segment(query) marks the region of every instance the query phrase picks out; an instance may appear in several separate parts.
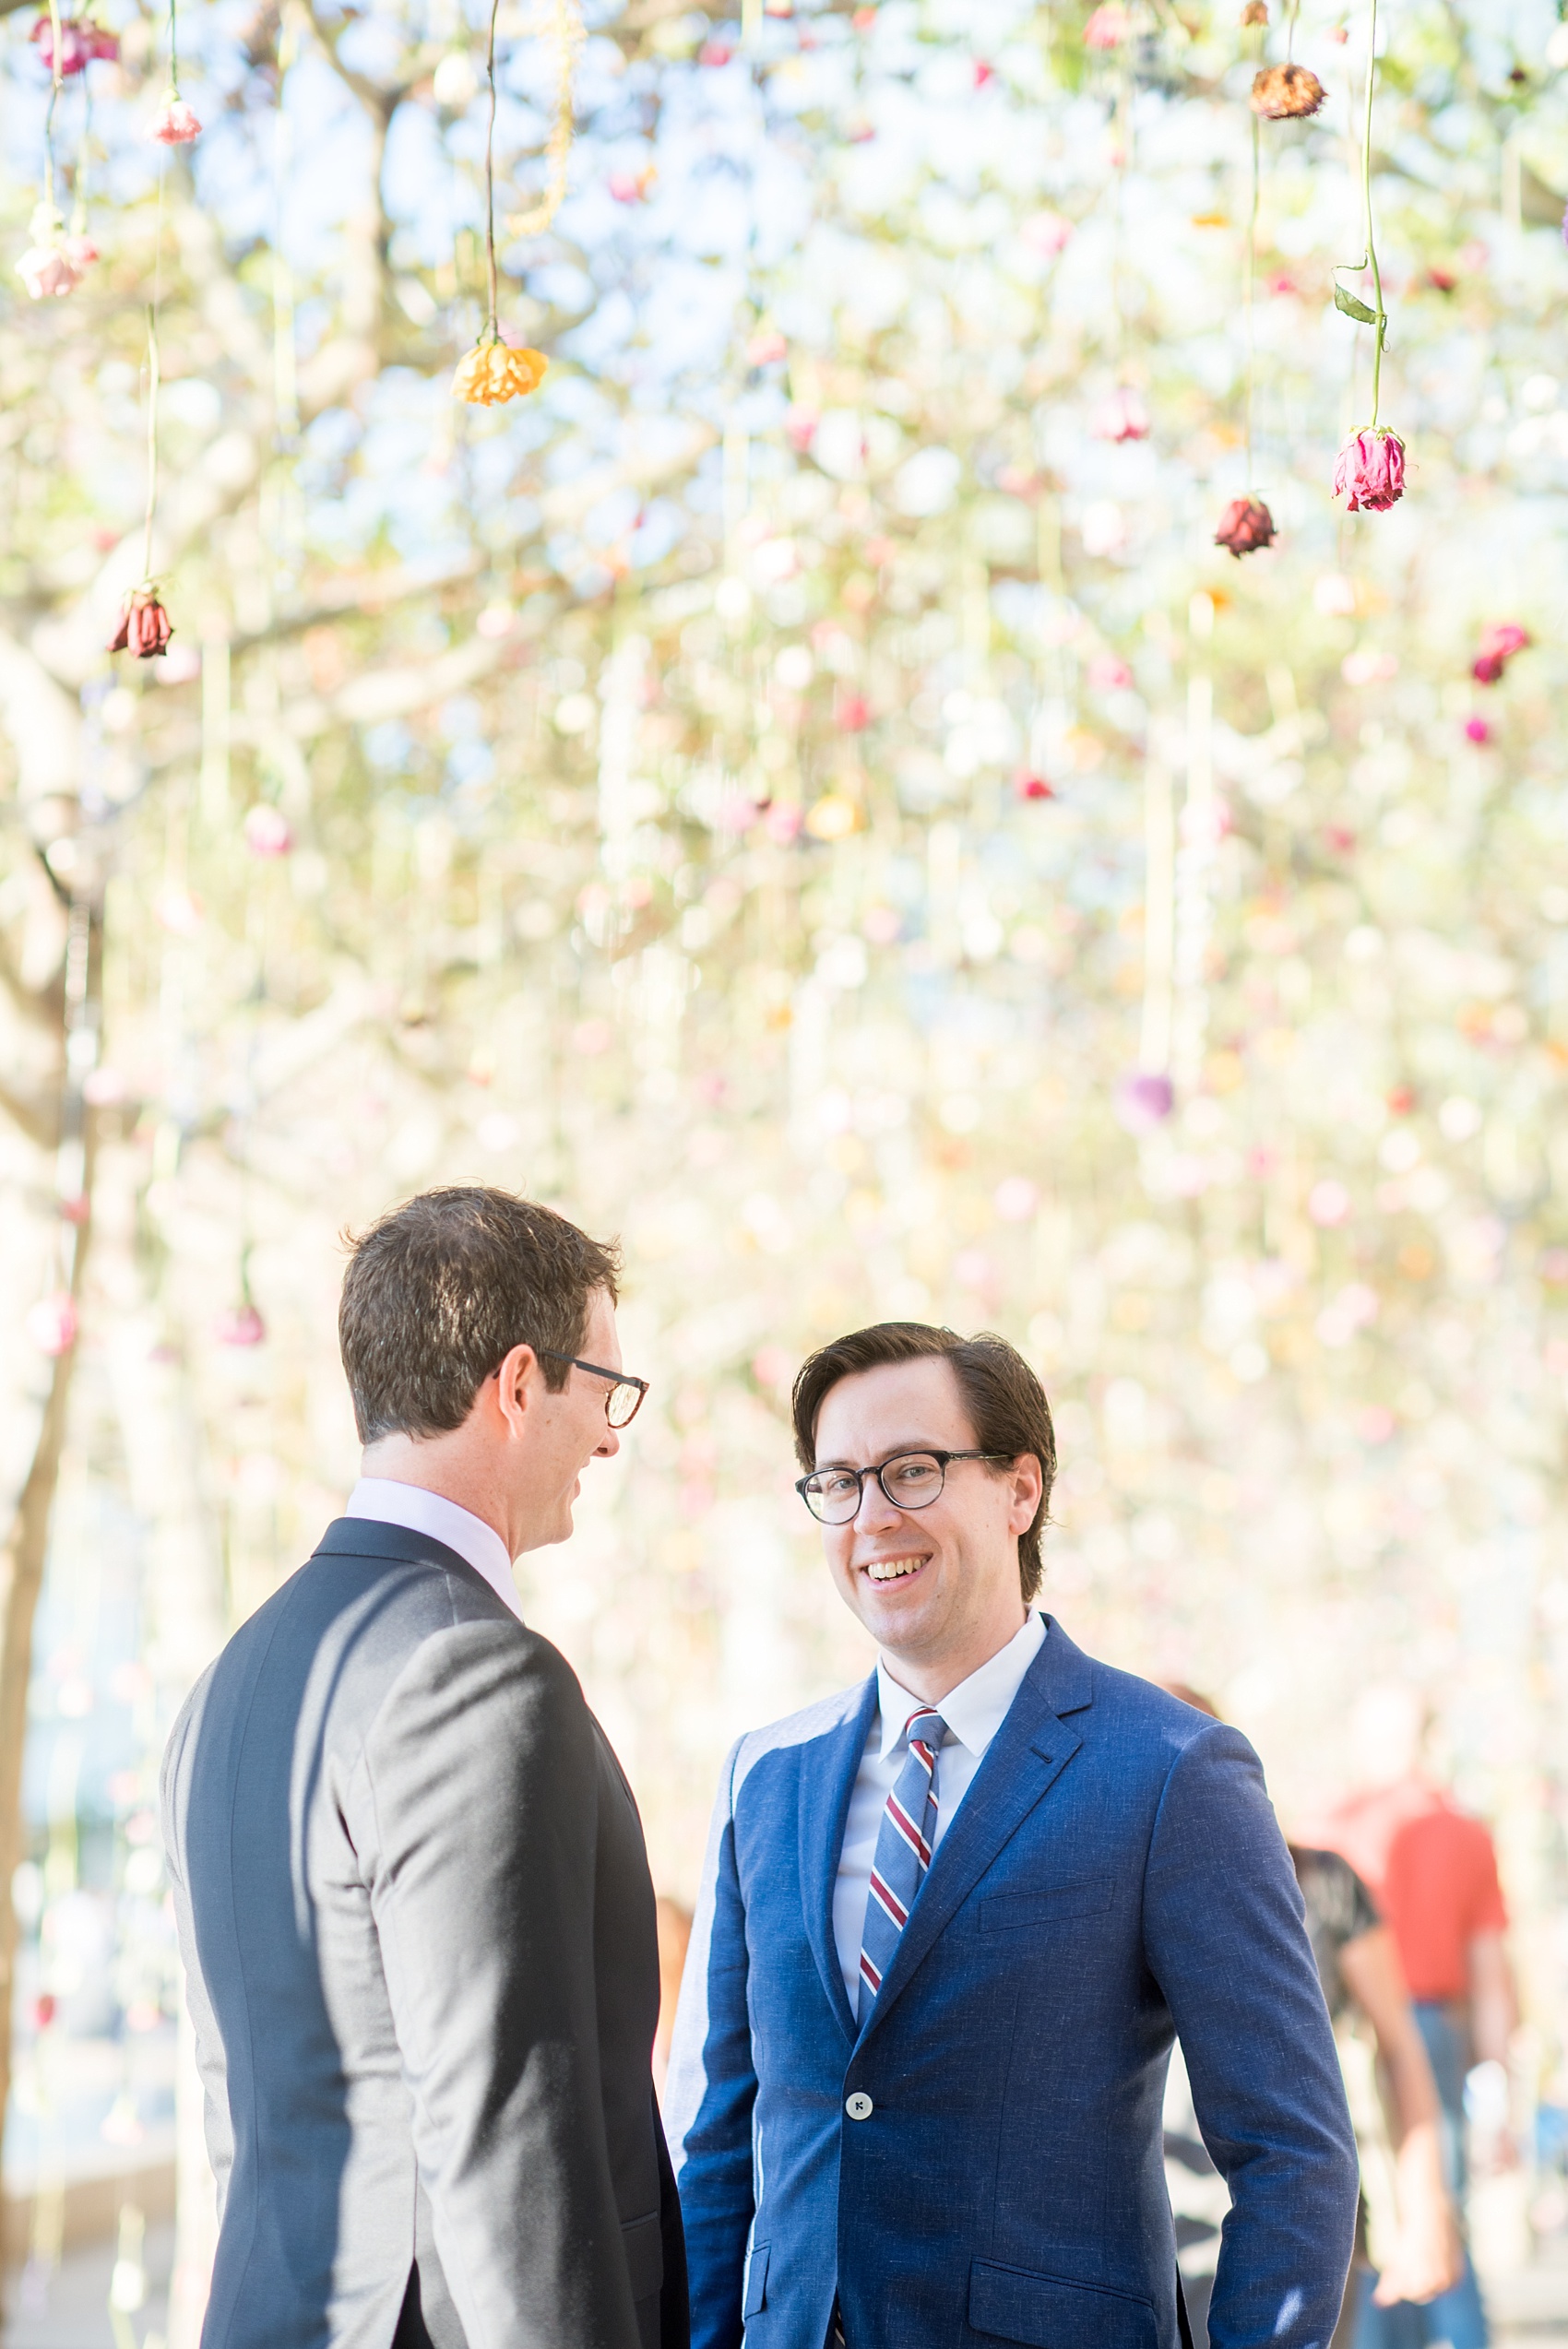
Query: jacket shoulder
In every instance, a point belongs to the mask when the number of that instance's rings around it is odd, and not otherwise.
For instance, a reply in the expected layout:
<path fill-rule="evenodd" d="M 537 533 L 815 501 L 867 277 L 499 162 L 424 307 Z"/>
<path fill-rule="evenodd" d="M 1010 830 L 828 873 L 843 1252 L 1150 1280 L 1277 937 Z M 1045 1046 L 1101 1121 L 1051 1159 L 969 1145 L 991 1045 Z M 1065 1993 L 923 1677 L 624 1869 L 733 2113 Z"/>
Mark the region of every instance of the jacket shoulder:
<path fill-rule="evenodd" d="M 1139 1745 L 1164 1751 L 1170 1759 L 1198 1744 L 1250 1748 L 1237 1731 L 1147 1679 L 1115 1667 L 1078 1650 L 1052 1618 L 1038 1666 L 1044 1675 L 1047 1702 L 1051 1701 L 1053 1677 L 1072 1682 L 1064 1710 L 1072 1710 L 1080 1724 L 1084 1721 L 1083 1701 L 1087 1696 L 1096 1727 L 1124 1746 Z M 1055 1659 L 1049 1653 L 1054 1643 L 1059 1647 Z"/>
<path fill-rule="evenodd" d="M 743 1736 L 734 1750 L 731 1769 L 731 1802 L 751 1771 L 769 1755 L 805 1746 L 848 1728 L 867 1703 L 867 1683 L 862 1681 Z"/>

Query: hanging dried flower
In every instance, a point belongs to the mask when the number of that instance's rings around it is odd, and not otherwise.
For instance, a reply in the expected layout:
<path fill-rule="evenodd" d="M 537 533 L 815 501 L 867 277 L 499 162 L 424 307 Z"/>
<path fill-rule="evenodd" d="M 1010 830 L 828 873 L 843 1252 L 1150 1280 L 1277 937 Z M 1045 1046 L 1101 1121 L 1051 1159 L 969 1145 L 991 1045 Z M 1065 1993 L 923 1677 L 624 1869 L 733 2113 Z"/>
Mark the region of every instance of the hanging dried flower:
<path fill-rule="evenodd" d="M 452 397 L 470 404 L 496 405 L 532 392 L 541 381 L 548 363 L 542 354 L 526 348 L 513 349 L 499 339 L 476 345 L 458 364 L 452 382 Z"/>
<path fill-rule="evenodd" d="M 1270 545 L 1276 535 L 1276 528 L 1268 507 L 1260 500 L 1249 496 L 1234 499 L 1226 507 L 1214 540 L 1215 545 L 1227 549 L 1235 558 Z"/>
<path fill-rule="evenodd" d="M 1141 396 L 1134 389 L 1123 386 L 1096 409 L 1089 430 L 1095 438 L 1115 443 L 1142 440 L 1149 436 L 1151 425 L 1147 409 Z"/>
<path fill-rule="evenodd" d="M 1021 770 L 1014 777 L 1014 789 L 1016 796 L 1022 801 L 1050 801 L 1057 797 L 1053 788 L 1043 777 L 1028 770 Z"/>
<path fill-rule="evenodd" d="M 1095 7 L 1086 24 L 1083 37 L 1086 47 L 1106 52 L 1119 48 L 1129 37 L 1131 25 L 1128 10 L 1116 0 L 1105 0 L 1105 4 Z"/>
<path fill-rule="evenodd" d="M 233 1347 L 250 1347 L 263 1344 L 267 1336 L 266 1322 L 254 1303 L 246 1297 L 241 1303 L 220 1315 L 215 1332 L 219 1344 Z"/>
<path fill-rule="evenodd" d="M 150 136 L 160 145 L 172 146 L 191 143 L 201 134 L 202 126 L 190 105 L 179 96 L 177 90 L 172 87 L 165 93 L 160 112 L 150 128 Z"/>
<path fill-rule="evenodd" d="M 61 1290 L 48 1295 L 34 1304 L 25 1317 L 24 1326 L 30 1342 L 45 1356 L 57 1358 L 68 1353 L 76 1341 L 78 1331 L 78 1317 L 76 1303 L 68 1291 Z"/>
<path fill-rule="evenodd" d="M 82 72 L 89 62 L 99 59 L 118 60 L 120 44 L 116 35 L 88 19 L 64 18 L 60 26 L 60 74 L 67 77 Z M 48 12 L 37 18 L 30 37 L 38 49 L 42 64 L 53 72 L 54 63 L 53 25 Z"/>
<path fill-rule="evenodd" d="M 1517 623 L 1494 623 L 1484 630 L 1477 658 L 1472 666 L 1472 674 L 1479 682 L 1489 685 L 1498 682 L 1503 675 L 1508 660 L 1531 643 L 1528 633 Z"/>
<path fill-rule="evenodd" d="M 1305 117 L 1316 114 L 1324 103 L 1325 92 L 1317 76 L 1308 69 L 1292 62 L 1262 68 L 1254 77 L 1249 100 L 1251 109 L 1264 120 L 1281 120 Z"/>
<path fill-rule="evenodd" d="M 263 858 L 279 858 L 290 854 L 293 845 L 293 836 L 288 821 L 278 808 L 267 802 L 258 802 L 246 813 L 242 827 L 246 846 L 252 853 Z"/>
<path fill-rule="evenodd" d="M 134 589 L 125 598 L 118 630 L 107 647 L 112 652 L 127 650 L 139 659 L 165 656 L 173 630 L 154 584 L 147 582 Z"/>
<path fill-rule="evenodd" d="M 1265 27 L 1268 22 L 1268 11 L 1265 0 L 1247 0 L 1239 20 L 1241 28 Z"/>
<path fill-rule="evenodd" d="M 1339 451 L 1334 477 L 1333 495 L 1346 495 L 1348 511 L 1386 511 L 1402 496 L 1405 484 L 1405 445 L 1388 427 L 1363 429 L 1351 433 Z"/>
<path fill-rule="evenodd" d="M 1170 1077 L 1161 1073 L 1140 1071 L 1124 1075 L 1115 1087 L 1114 1109 L 1119 1123 L 1134 1135 L 1151 1133 L 1170 1117 L 1174 1105 L 1174 1092 Z"/>
<path fill-rule="evenodd" d="M 84 270 L 71 258 L 64 234 L 64 224 L 47 205 L 39 207 L 30 226 L 34 241 L 15 265 L 32 300 L 66 296 L 79 284 Z"/>

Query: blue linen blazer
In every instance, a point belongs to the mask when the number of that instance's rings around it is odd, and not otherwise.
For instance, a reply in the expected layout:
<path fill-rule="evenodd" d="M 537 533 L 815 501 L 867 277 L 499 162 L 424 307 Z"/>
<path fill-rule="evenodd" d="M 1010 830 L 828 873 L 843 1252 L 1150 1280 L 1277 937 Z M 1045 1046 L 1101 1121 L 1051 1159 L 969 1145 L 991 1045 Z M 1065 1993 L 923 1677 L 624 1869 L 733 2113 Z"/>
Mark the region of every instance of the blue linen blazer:
<path fill-rule="evenodd" d="M 1048 1635 L 937 1851 L 868 2023 L 857 2033 L 832 1934 L 831 1904 L 849 1797 L 876 1702 L 876 1679 L 740 1740 L 725 1768 L 683 1987 L 665 2104 L 686 2230 L 695 2348 L 823 2349 L 836 2289 L 850 2349 L 983 2349 L 1000 2340 L 1054 2349 L 1177 2349 L 1174 2233 L 1162 2167 L 1161 2104 L 1170 2047 L 1181 2035 L 1206 2141 L 1232 2194 L 1208 2325 L 1217 2349 L 1325 2349 L 1338 2315 L 1352 2241 L 1359 2171 L 1338 2065 L 1293 1872 L 1253 1750 L 1243 1738 L 1146 1682 L 1088 1658 L 1050 1619 Z"/>

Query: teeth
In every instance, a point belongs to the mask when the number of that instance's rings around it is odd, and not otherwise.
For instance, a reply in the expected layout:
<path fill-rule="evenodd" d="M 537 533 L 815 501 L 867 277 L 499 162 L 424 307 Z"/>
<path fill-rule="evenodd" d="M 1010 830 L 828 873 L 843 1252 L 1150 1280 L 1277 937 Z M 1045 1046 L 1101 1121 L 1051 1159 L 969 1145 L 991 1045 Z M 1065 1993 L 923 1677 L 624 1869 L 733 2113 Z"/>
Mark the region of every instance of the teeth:
<path fill-rule="evenodd" d="M 924 1562 L 923 1558 L 906 1559 L 871 1561 L 865 1570 L 873 1582 L 884 1583 L 907 1576 L 917 1571 Z"/>

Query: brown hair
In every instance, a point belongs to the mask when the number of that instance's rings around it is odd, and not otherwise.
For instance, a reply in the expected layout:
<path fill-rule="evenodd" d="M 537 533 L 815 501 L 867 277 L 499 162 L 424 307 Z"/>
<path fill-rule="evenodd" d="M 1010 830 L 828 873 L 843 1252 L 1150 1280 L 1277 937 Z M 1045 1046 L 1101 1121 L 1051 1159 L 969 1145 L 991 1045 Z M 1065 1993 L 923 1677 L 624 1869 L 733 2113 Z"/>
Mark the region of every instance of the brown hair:
<path fill-rule="evenodd" d="M 1048 1400 L 1039 1379 L 1015 1347 L 994 1333 L 980 1333 L 967 1340 L 948 1327 L 902 1322 L 879 1324 L 836 1339 L 812 1355 L 800 1370 L 791 1394 L 796 1455 L 808 1473 L 814 1465 L 817 1420 L 828 1392 L 843 1379 L 881 1366 L 931 1358 L 949 1362 L 973 1427 L 978 1449 L 1010 1462 L 1032 1453 L 1040 1466 L 1043 1495 L 1029 1527 L 1018 1539 L 1020 1583 L 1025 1603 L 1034 1600 L 1042 1578 L 1041 1535 L 1056 1469 L 1055 1440 Z"/>
<path fill-rule="evenodd" d="M 343 1286 L 339 1320 L 340 1352 L 362 1444 L 397 1432 L 417 1437 L 450 1431 L 466 1420 L 480 1387 L 513 1347 L 525 1343 L 564 1357 L 578 1353 L 595 1292 L 616 1298 L 620 1259 L 616 1246 L 599 1243 L 548 1208 L 494 1188 L 446 1187 L 418 1195 L 383 1216 L 355 1240 Z M 571 1373 L 568 1362 L 545 1358 L 540 1364 L 548 1388 L 559 1392 Z"/>

